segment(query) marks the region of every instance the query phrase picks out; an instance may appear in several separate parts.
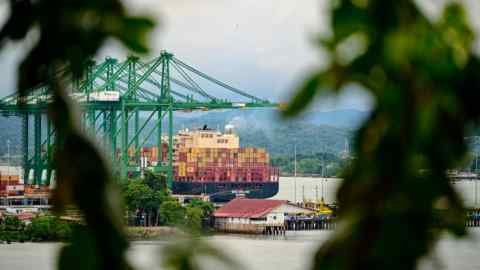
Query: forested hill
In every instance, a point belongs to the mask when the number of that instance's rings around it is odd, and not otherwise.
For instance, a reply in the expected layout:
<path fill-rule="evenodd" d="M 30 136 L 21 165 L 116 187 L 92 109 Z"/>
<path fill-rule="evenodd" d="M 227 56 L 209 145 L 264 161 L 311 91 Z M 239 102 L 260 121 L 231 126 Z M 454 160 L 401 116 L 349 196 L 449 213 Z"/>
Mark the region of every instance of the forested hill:
<path fill-rule="evenodd" d="M 278 116 L 278 112 L 270 109 L 263 110 L 243 110 L 219 112 L 211 112 L 192 118 L 182 118 L 181 122 L 183 127 L 194 128 L 198 128 L 205 124 L 213 128 L 218 128 L 222 129 L 226 124 L 232 124 L 240 137 L 241 146 L 250 146 L 267 148 L 272 155 L 278 155 L 293 154 L 295 143 L 297 146 L 297 152 L 300 154 L 312 154 L 322 152 L 338 153 L 344 150 L 346 141 L 350 142 L 354 131 L 361 123 L 367 114 L 364 112 L 351 110 L 347 111 L 318 112 L 306 114 L 299 118 L 294 120 L 288 120 L 282 119 Z"/>
<path fill-rule="evenodd" d="M 264 129 L 256 128 L 239 128 L 238 132 L 242 146 L 264 147 L 273 155 L 293 155 L 295 146 L 298 154 L 313 154 L 323 152 L 328 152 L 337 154 L 344 150 L 346 142 L 350 143 L 352 132 L 346 129 L 323 125 L 319 126 L 303 122 L 287 122 L 282 124 L 278 124 L 273 127 Z"/>
<path fill-rule="evenodd" d="M 366 116 L 366 112 L 354 111 L 341 111 L 309 113 L 296 120 L 282 121 L 275 110 L 269 109 L 262 110 L 241 110 L 219 111 L 200 113 L 177 113 L 175 117 L 175 130 L 186 128 L 199 128 L 205 125 L 222 130 L 226 124 L 233 124 L 239 136 L 242 146 L 263 147 L 268 149 L 272 155 L 293 155 L 294 146 L 296 143 L 298 154 L 308 155 L 323 152 L 333 153 L 337 154 L 344 150 L 346 140 L 350 141 L 354 130 Z M 5 155 L 6 151 L 6 140 L 11 139 L 12 153 L 19 153 L 21 141 L 21 122 L 19 118 L 9 117 L 0 117 L 0 156 Z"/>

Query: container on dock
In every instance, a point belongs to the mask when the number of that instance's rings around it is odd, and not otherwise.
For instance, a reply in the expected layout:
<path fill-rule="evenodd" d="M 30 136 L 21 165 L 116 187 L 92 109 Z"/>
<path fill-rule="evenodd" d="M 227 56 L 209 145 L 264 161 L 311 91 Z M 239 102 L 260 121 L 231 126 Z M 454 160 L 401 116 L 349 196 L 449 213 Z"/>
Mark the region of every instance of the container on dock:
<path fill-rule="evenodd" d="M 2 174 L 0 174 L 0 196 L 16 196 L 23 192 L 20 187 L 23 187 L 20 182 L 20 176 L 18 175 Z"/>

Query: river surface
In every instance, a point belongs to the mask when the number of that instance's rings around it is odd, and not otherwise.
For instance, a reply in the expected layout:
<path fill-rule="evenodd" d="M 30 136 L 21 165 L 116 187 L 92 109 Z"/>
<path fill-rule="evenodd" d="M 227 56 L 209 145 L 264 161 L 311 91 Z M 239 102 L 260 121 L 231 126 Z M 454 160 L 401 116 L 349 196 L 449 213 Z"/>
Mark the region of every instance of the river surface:
<path fill-rule="evenodd" d="M 250 236 L 246 235 L 215 235 L 204 238 L 211 244 L 219 248 L 225 253 L 238 261 L 242 269 L 253 270 L 259 269 L 266 270 L 292 270 L 309 269 L 314 252 L 332 233 L 327 231 L 306 231 L 302 232 L 289 232 L 283 237 Z M 480 269 L 480 229 L 474 229 L 470 231 L 469 237 L 458 240 L 448 235 L 444 235 L 433 253 L 427 258 L 423 259 L 420 265 L 420 270 L 441 269 Z M 61 245 L 57 243 L 26 243 L 22 244 L 0 245 L 0 269 L 25 269 L 46 270 L 55 269 L 56 263 L 56 255 Z M 342 180 L 337 179 L 322 180 L 318 178 L 297 178 L 295 195 L 295 183 L 294 178 L 280 178 L 280 191 L 274 198 L 294 201 L 295 196 L 298 202 L 303 198 L 312 199 L 324 197 L 328 204 L 335 201 L 336 189 Z M 162 269 L 160 265 L 162 250 L 170 244 L 172 240 L 162 241 L 140 241 L 132 243 L 128 253 L 128 257 L 132 264 L 138 270 Z M 476 187 L 474 182 L 469 181 L 455 183 L 455 187 L 464 198 L 467 205 L 475 205 L 476 198 L 479 194 L 475 192 Z M 207 259 L 202 259 L 201 264 L 207 267 L 202 269 L 229 269 Z"/>
<path fill-rule="evenodd" d="M 287 236 L 274 238 L 262 236 L 228 235 L 216 235 L 204 238 L 211 244 L 219 248 L 225 253 L 235 259 L 239 264 L 241 269 L 254 270 L 258 269 L 267 270 L 294 270 L 309 269 L 311 265 L 311 259 L 318 246 L 326 240 L 331 233 L 326 231 L 308 231 L 306 232 L 287 232 Z M 447 235 L 442 238 L 433 254 L 421 261 L 420 270 L 446 269 L 465 270 L 480 269 L 480 229 L 470 231 L 470 237 L 458 240 Z M 61 245 L 57 243 L 26 243 L 22 244 L 0 245 L 0 269 L 39 270 L 48 270 L 55 269 L 56 263 L 56 255 Z M 165 269 L 161 267 L 161 251 L 168 246 L 172 240 L 164 241 L 145 241 L 133 242 L 128 253 L 129 260 L 136 269 L 142 270 Z M 200 264 L 206 269 L 233 269 L 207 259 L 201 259 Z"/>

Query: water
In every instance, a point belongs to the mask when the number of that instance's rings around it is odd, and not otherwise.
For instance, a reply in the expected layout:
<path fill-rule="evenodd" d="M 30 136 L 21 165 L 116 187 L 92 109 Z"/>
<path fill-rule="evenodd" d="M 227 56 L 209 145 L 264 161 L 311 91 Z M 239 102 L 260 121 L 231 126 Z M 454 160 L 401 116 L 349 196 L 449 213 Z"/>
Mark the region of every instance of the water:
<path fill-rule="evenodd" d="M 285 237 L 273 238 L 258 236 L 230 235 L 217 235 L 205 238 L 209 243 L 220 248 L 225 253 L 236 259 L 243 269 L 252 270 L 260 269 L 265 270 L 297 270 L 310 268 L 313 255 L 318 246 L 325 241 L 331 233 L 326 231 L 310 231 L 306 232 L 288 232 Z M 461 269 L 480 269 L 480 257 L 477 252 L 480 248 L 480 230 L 476 229 L 471 231 L 470 238 L 458 240 L 448 236 L 443 237 L 433 254 L 427 258 L 422 260 L 420 264 L 420 270 L 447 269 Z M 27 243 L 23 244 L 0 245 L 0 269 L 25 269 L 48 270 L 55 269 L 56 263 L 56 255 L 61 245 L 57 243 Z M 127 256 L 135 269 L 144 270 L 162 269 L 160 265 L 162 250 L 170 243 L 166 241 L 143 241 L 133 242 Z M 206 269 L 233 269 L 203 258 L 200 263 Z"/>
<path fill-rule="evenodd" d="M 311 265 L 312 257 L 315 251 L 329 236 L 332 232 L 322 231 L 310 231 L 308 232 L 287 232 L 286 237 L 275 238 L 260 236 L 230 235 L 217 235 L 206 237 L 207 241 L 238 260 L 243 269 L 285 270 L 308 269 Z M 480 229 L 473 229 L 469 238 L 458 240 L 446 235 L 442 239 L 433 254 L 428 258 L 422 261 L 420 270 L 439 269 L 441 265 L 446 269 L 480 269 L 480 257 L 477 252 L 480 248 Z M 55 257 L 61 245 L 57 243 L 27 243 L 23 244 L 0 245 L 0 269 L 27 269 L 46 270 L 55 269 L 56 261 Z M 336 179 L 322 180 L 318 178 L 297 178 L 296 196 L 294 178 L 285 177 L 280 179 L 280 190 L 274 199 L 284 199 L 294 201 L 295 196 L 298 202 L 304 197 L 310 200 L 323 197 L 327 203 L 335 202 L 336 190 L 342 180 Z M 132 243 L 127 257 L 138 270 L 161 269 L 159 255 L 162 254 L 161 249 L 166 247 L 170 242 L 166 241 L 144 241 Z M 471 206 L 475 205 L 475 188 L 480 191 L 473 181 L 455 182 L 455 187 L 463 197 L 467 205 Z M 209 260 L 201 260 L 201 264 L 205 265 L 207 269 L 228 269 Z"/>
<path fill-rule="evenodd" d="M 301 201 L 304 197 L 308 200 L 313 200 L 322 198 L 322 193 L 326 203 L 335 203 L 336 191 L 343 180 L 336 178 L 313 178 L 297 177 L 296 184 L 296 197 L 295 194 L 295 177 L 281 177 L 279 183 L 279 192 L 273 199 L 280 199 L 292 201 Z M 452 184 L 459 194 L 463 197 L 465 205 L 469 207 L 480 207 L 480 181 L 459 181 Z"/>

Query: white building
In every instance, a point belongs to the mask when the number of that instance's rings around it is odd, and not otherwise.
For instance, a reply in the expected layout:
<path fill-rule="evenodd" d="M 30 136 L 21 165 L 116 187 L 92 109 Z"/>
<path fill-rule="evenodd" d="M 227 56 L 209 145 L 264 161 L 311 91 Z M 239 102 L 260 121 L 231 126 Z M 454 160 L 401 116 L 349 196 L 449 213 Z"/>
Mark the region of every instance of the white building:
<path fill-rule="evenodd" d="M 306 215 L 313 214 L 315 211 L 294 205 L 285 200 L 248 199 L 239 198 L 231 201 L 214 212 L 215 224 L 215 228 L 220 231 L 228 232 L 261 233 L 268 227 L 277 227 L 282 228 L 285 224 L 285 216 L 290 215 Z"/>

